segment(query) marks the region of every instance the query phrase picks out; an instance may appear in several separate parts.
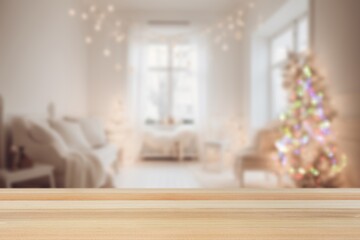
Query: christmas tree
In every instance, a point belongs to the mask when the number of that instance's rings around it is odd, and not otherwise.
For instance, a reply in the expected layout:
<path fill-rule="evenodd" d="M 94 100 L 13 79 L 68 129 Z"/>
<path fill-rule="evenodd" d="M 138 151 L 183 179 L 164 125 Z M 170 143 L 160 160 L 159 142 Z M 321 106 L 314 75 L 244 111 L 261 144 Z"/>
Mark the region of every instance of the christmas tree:
<path fill-rule="evenodd" d="M 285 81 L 284 86 L 289 92 L 290 105 L 286 112 L 281 115 L 281 137 L 276 143 L 276 147 L 278 151 L 278 157 L 282 165 L 288 172 L 294 180 L 298 187 L 340 187 L 341 173 L 346 165 L 346 155 L 341 152 L 335 138 L 332 125 L 336 114 L 331 105 L 329 95 L 326 90 L 324 78 L 319 73 L 314 62 L 314 58 L 310 55 L 306 55 L 290 54 L 288 63 L 285 70 Z"/>

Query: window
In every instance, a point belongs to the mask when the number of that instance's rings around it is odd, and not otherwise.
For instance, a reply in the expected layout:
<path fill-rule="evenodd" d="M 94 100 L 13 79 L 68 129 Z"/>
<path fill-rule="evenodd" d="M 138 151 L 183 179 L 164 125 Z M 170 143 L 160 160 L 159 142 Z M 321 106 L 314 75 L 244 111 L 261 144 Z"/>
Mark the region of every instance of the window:
<path fill-rule="evenodd" d="M 149 125 L 159 125 L 171 123 L 176 124 L 194 124 L 197 105 L 197 87 L 195 54 L 190 44 L 180 43 L 174 44 L 163 42 L 153 43 L 148 44 L 147 51 L 147 74 L 145 78 L 145 123 Z"/>
<path fill-rule="evenodd" d="M 287 90 L 283 86 L 283 73 L 287 58 L 288 51 L 291 51 L 300 53 L 305 51 L 309 49 L 309 23 L 308 16 L 296 20 L 288 27 L 284 30 L 278 34 L 271 38 L 270 42 L 271 54 L 270 72 L 271 84 L 270 90 L 271 92 L 270 97 L 272 118 L 277 118 L 286 108 L 288 104 Z"/>

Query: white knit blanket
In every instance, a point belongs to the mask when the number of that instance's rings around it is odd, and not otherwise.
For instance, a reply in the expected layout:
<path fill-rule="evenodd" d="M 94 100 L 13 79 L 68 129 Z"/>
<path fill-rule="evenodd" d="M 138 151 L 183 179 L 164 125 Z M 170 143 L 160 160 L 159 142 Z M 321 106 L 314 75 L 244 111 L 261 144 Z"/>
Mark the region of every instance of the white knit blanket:
<path fill-rule="evenodd" d="M 98 188 L 102 187 L 109 182 L 111 182 L 112 175 L 109 169 L 106 168 L 97 157 L 90 153 L 86 153 L 74 152 L 68 157 L 66 163 L 65 188 Z"/>

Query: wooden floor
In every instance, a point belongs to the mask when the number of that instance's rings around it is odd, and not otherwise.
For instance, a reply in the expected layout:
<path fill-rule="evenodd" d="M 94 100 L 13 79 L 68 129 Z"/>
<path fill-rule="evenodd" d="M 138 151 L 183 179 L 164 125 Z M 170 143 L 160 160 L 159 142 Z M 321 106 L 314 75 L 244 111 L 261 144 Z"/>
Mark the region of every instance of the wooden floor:
<path fill-rule="evenodd" d="M 132 165 L 120 168 L 114 180 L 114 187 L 120 189 L 203 189 L 226 189 L 231 190 L 240 188 L 238 180 L 232 167 L 227 168 L 217 171 L 211 171 L 204 169 L 203 164 L 196 161 L 185 162 L 153 160 L 154 161 L 142 161 Z M 249 188 L 254 188 L 269 189 L 278 187 L 278 182 L 276 176 L 259 171 L 246 171 L 244 185 Z M 291 185 L 285 181 L 284 178 L 284 184 Z"/>
<path fill-rule="evenodd" d="M 96 190 L 91 192 L 87 190 L 72 191 L 60 190 L 49 191 L 33 190 L 5 190 L 0 193 L 0 239 L 23 239 L 27 240 L 56 239 L 62 240 L 73 239 L 101 240 L 144 239 L 164 240 L 179 239 L 226 240 L 255 239 L 259 240 L 306 239 L 342 240 L 353 239 L 360 239 L 360 190 L 246 190 L 238 192 L 222 191 L 164 191 L 129 191 L 123 192 L 111 190 Z"/>

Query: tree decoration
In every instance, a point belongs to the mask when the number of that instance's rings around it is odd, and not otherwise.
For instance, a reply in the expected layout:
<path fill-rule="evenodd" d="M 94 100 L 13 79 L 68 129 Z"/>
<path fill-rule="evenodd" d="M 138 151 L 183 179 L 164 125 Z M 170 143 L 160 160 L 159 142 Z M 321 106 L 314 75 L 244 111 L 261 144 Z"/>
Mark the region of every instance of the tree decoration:
<path fill-rule="evenodd" d="M 278 159 L 294 180 L 298 187 L 339 187 L 341 183 L 341 173 L 346 165 L 347 159 L 346 155 L 342 153 L 336 141 L 332 124 L 336 114 L 330 103 L 330 98 L 324 83 L 325 80 L 319 73 L 314 62 L 314 57 L 309 54 L 300 54 L 289 54 L 289 60 L 285 72 L 285 88 L 289 90 L 289 97 L 290 103 L 289 107 L 285 113 L 281 115 L 281 138 L 275 143 L 278 151 Z"/>

